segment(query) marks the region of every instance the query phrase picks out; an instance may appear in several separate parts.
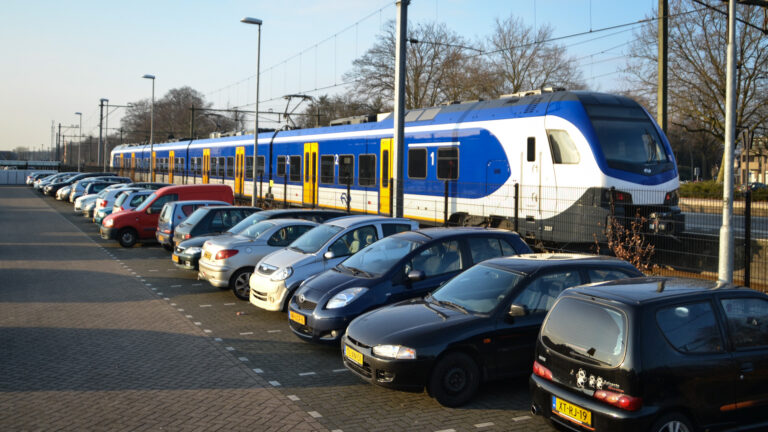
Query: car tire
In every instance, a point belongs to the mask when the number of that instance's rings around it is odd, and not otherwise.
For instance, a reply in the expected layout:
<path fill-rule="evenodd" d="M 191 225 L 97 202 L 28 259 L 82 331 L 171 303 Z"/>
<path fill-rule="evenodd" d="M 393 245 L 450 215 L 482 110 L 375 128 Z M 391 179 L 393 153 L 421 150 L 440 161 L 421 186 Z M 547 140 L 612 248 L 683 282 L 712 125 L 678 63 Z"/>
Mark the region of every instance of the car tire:
<path fill-rule="evenodd" d="M 671 413 L 663 416 L 655 422 L 651 429 L 652 432 L 693 432 L 694 430 L 689 420 L 683 415 L 679 413 Z"/>
<path fill-rule="evenodd" d="M 249 299 L 250 290 L 249 283 L 250 277 L 254 270 L 254 267 L 247 267 L 237 270 L 231 277 L 229 283 L 230 288 L 236 297 L 247 302 Z"/>
<path fill-rule="evenodd" d="M 472 399 L 480 384 L 480 370 L 474 359 L 465 353 L 455 352 L 448 354 L 441 358 L 433 369 L 429 382 L 429 392 L 442 406 L 453 407 L 461 406 Z"/>
<path fill-rule="evenodd" d="M 133 247 L 138 241 L 138 236 L 135 230 L 131 228 L 124 228 L 119 231 L 118 236 L 118 240 L 121 246 L 127 248 Z"/>

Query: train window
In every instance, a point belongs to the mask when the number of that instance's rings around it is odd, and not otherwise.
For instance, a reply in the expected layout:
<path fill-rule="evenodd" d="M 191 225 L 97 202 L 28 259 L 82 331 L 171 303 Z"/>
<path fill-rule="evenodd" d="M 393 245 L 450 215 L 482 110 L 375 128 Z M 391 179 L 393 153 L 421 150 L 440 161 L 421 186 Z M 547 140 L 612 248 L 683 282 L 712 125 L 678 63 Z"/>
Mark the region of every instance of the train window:
<path fill-rule="evenodd" d="M 334 167 L 334 155 L 322 155 L 320 158 L 320 184 L 330 184 L 334 183 L 335 178 Z"/>
<path fill-rule="evenodd" d="M 365 155 L 359 155 L 358 181 L 358 185 L 363 186 L 374 186 L 376 177 L 376 156 L 372 154 Z"/>
<path fill-rule="evenodd" d="M 277 168 L 276 175 L 279 177 L 285 177 L 286 173 L 286 156 L 278 156 L 277 159 Z"/>
<path fill-rule="evenodd" d="M 290 156 L 290 181 L 301 181 L 301 156 Z"/>
<path fill-rule="evenodd" d="M 253 156 L 246 157 L 245 164 L 245 178 L 248 179 L 252 179 L 253 177 L 253 158 Z"/>
<path fill-rule="evenodd" d="M 234 176 L 234 157 L 230 156 L 226 158 L 226 177 L 231 178 L 235 177 Z"/>
<path fill-rule="evenodd" d="M 354 175 L 354 155 L 339 155 L 339 183 L 345 185 L 352 184 Z"/>
<path fill-rule="evenodd" d="M 531 162 L 535 161 L 535 137 L 528 137 L 527 142 L 527 162 Z"/>
<path fill-rule="evenodd" d="M 211 159 L 210 157 L 209 168 L 209 176 L 213 177 L 217 175 L 218 169 L 218 158 L 214 157 L 212 157 Z"/>
<path fill-rule="evenodd" d="M 390 161 L 389 154 L 389 150 L 384 150 L 382 154 L 383 159 L 382 164 L 382 170 L 381 175 L 382 177 L 381 182 L 381 186 L 385 188 L 389 187 L 390 171 L 390 166 L 389 168 Z"/>
<path fill-rule="evenodd" d="M 222 176 L 224 175 L 225 165 L 225 157 L 218 157 L 217 170 L 217 176 Z"/>
<path fill-rule="evenodd" d="M 418 148 L 416 149 L 409 149 L 408 154 L 408 177 L 411 178 L 422 179 L 427 177 L 427 150 L 422 148 Z"/>
<path fill-rule="evenodd" d="M 257 156 L 257 175 L 261 177 L 264 173 L 265 163 L 265 157 L 263 156 Z"/>
<path fill-rule="evenodd" d="M 306 165 L 304 169 L 305 175 L 304 182 L 307 183 L 310 181 L 310 153 L 305 153 L 305 163 Z"/>
<path fill-rule="evenodd" d="M 183 173 L 185 170 L 185 159 L 186 158 L 182 157 L 178 159 L 177 169 L 179 173 Z"/>
<path fill-rule="evenodd" d="M 446 147 L 444 148 L 438 148 L 437 153 L 437 178 L 441 180 L 454 180 L 458 178 L 459 149 L 456 147 Z"/>
<path fill-rule="evenodd" d="M 565 130 L 549 130 L 547 131 L 553 162 L 556 164 L 578 164 L 580 160 L 579 154 L 574 142 Z"/>

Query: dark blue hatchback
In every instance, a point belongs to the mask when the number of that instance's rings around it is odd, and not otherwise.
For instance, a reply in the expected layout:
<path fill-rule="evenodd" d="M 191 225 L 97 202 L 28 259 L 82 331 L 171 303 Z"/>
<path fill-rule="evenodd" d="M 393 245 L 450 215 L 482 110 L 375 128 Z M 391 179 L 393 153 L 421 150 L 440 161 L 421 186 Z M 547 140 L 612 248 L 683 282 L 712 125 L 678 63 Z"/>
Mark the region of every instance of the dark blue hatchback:
<path fill-rule="evenodd" d="M 431 228 L 395 234 L 370 245 L 337 266 L 305 281 L 292 298 L 288 306 L 289 325 L 295 334 L 306 341 L 332 343 L 338 342 L 352 319 L 367 311 L 405 299 L 422 296 L 476 263 L 494 257 L 533 253 L 517 234 L 506 230 L 462 227 L 458 228 Z"/>

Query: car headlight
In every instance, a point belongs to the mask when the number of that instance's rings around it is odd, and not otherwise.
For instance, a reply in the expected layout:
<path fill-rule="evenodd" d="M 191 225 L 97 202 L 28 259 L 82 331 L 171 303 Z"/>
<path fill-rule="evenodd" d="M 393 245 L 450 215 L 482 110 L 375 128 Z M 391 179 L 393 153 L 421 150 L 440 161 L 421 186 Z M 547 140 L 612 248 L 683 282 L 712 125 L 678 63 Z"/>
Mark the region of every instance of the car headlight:
<path fill-rule="evenodd" d="M 381 357 L 395 359 L 416 359 L 416 353 L 415 349 L 410 348 L 398 345 L 378 345 L 373 347 L 372 351 L 374 355 Z"/>
<path fill-rule="evenodd" d="M 106 227 L 112 227 L 114 224 L 114 219 L 106 219 L 103 224 Z"/>
<path fill-rule="evenodd" d="M 292 275 L 293 271 L 292 267 L 288 266 L 278 270 L 271 276 L 270 280 L 275 281 L 282 281 L 286 279 Z"/>
<path fill-rule="evenodd" d="M 193 254 L 191 255 L 197 254 L 201 254 L 202 252 L 202 248 L 198 247 L 191 247 L 184 249 L 183 253 L 184 252 L 186 254 Z"/>
<path fill-rule="evenodd" d="M 358 287 L 354 288 L 349 288 L 342 291 L 337 294 L 327 302 L 326 307 L 328 309 L 332 309 L 344 307 L 369 290 L 367 289 L 369 288 Z"/>

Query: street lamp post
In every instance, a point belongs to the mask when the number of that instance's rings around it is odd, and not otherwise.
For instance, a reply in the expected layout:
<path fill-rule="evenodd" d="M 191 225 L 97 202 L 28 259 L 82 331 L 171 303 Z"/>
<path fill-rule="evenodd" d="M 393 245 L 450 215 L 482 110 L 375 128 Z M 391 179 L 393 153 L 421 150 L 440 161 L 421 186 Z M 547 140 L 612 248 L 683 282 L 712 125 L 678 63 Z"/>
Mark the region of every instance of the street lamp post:
<path fill-rule="evenodd" d="M 155 80 L 155 76 L 150 74 L 146 74 L 141 78 L 152 80 L 152 95 L 151 104 L 150 127 L 150 181 L 154 181 L 154 169 L 153 134 L 154 112 L 154 98 Z"/>
<path fill-rule="evenodd" d="M 102 163 L 103 159 L 103 171 L 106 171 L 106 146 L 104 146 L 103 136 L 102 131 L 103 133 L 103 110 L 105 102 L 108 102 L 108 99 L 104 98 L 100 98 L 100 112 L 99 135 L 99 148 L 97 153 L 98 155 L 98 163 Z M 104 147 L 104 156 L 102 160 L 102 155 L 101 151 L 103 145 Z"/>
<path fill-rule="evenodd" d="M 257 157 L 258 153 L 257 147 L 258 143 L 258 133 L 259 129 L 258 125 L 259 121 L 258 115 L 259 111 L 259 91 L 260 47 L 260 43 L 262 20 L 256 18 L 246 17 L 240 20 L 243 23 L 250 24 L 254 24 L 258 26 L 257 49 L 257 62 L 256 85 L 256 94 L 254 119 L 254 133 L 253 156 L 253 176 L 252 206 L 256 206 L 256 192 L 257 170 L 258 161 Z"/>
<path fill-rule="evenodd" d="M 78 153 L 77 170 L 79 173 L 80 169 L 81 157 L 82 137 L 82 113 L 80 112 L 76 112 L 75 115 L 78 115 L 80 120 L 79 123 L 79 134 Z"/>

